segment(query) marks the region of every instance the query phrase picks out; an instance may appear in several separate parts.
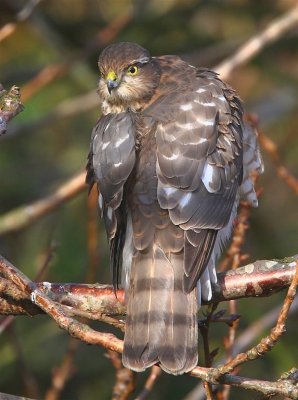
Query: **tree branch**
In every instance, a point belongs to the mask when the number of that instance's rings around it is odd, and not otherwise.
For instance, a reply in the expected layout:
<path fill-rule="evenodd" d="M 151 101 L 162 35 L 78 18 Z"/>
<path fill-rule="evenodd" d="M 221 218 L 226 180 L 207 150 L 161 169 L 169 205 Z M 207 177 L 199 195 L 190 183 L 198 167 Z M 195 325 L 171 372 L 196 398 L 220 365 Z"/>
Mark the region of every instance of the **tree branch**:
<path fill-rule="evenodd" d="M 74 315 L 83 311 L 85 317 L 90 318 L 90 314 L 100 320 L 102 315 L 125 315 L 124 293 L 121 289 L 115 292 L 110 285 L 65 283 L 66 284 L 44 282 L 38 283 L 32 282 L 0 255 L 0 314 L 18 315 L 22 314 L 31 315 L 39 314 L 43 312 L 30 301 L 31 290 L 36 289 L 55 302 L 68 307 L 68 311 Z M 213 293 L 212 304 L 228 300 L 251 297 L 260 297 L 269 296 L 289 286 L 295 273 L 295 266 L 298 255 L 281 260 L 264 260 L 255 262 L 239 268 L 218 274 L 218 283 L 213 286 Z M 26 285 L 20 283 L 19 273 L 25 279 Z"/>
<path fill-rule="evenodd" d="M 0 217 L 0 235 L 10 232 L 16 231 L 27 226 L 39 218 L 51 212 L 56 208 L 75 196 L 76 195 L 86 189 L 85 178 L 85 172 L 82 172 L 68 180 L 63 184 L 52 194 L 44 198 L 27 205 L 15 209 Z"/>
<path fill-rule="evenodd" d="M 234 69 L 246 63 L 262 50 L 266 46 L 279 39 L 283 35 L 298 24 L 298 7 L 296 5 L 289 11 L 269 24 L 264 30 L 251 38 L 245 43 L 231 56 L 215 67 L 216 73 L 217 71 L 222 79 L 228 79 Z"/>
<path fill-rule="evenodd" d="M 224 273 L 219 280 L 219 288 L 223 281 L 226 286 L 221 295 L 217 292 L 216 296 L 229 297 L 237 295 L 238 297 L 267 295 L 279 289 L 293 278 L 281 313 L 276 326 L 269 336 L 251 350 L 236 357 L 228 363 L 216 368 L 210 368 L 196 367 L 190 374 L 211 383 L 223 383 L 259 391 L 265 394 L 270 394 L 274 393 L 285 394 L 294 399 L 298 397 L 298 387 L 287 380 L 276 382 L 271 382 L 249 379 L 228 374 L 231 370 L 241 363 L 250 359 L 251 354 L 264 354 L 277 339 L 284 329 L 284 325 L 290 305 L 293 300 L 298 279 L 298 273 L 296 269 L 296 256 L 282 261 L 259 261 L 244 267 Z M 45 294 L 54 292 L 55 285 L 43 283 L 39 286 L 28 278 L 8 261 L 0 257 L 0 276 L 11 283 L 16 291 L 16 295 L 20 298 L 30 299 L 38 307 L 54 319 L 58 326 L 67 331 L 70 335 L 88 343 L 102 346 L 107 349 L 122 353 L 123 348 L 123 342 L 111 333 L 98 332 L 72 318 L 69 314 L 69 308 L 58 303 Z M 72 294 L 82 289 L 86 292 L 96 293 L 96 287 L 79 285 L 68 285 L 70 294 L 67 299 L 72 299 Z M 274 287 L 273 291 L 269 291 L 268 270 L 272 272 L 271 288 Z M 239 292 L 235 291 L 236 284 L 243 279 L 244 283 Z M 111 297 L 112 292 L 111 288 L 102 289 L 108 294 L 107 298 Z M 123 293 L 117 291 L 118 299 L 123 301 Z M 229 286 L 228 282 L 234 286 L 230 293 L 227 289 Z M 98 297 L 92 304 L 89 297 L 89 307 L 98 302 Z M 2 296 L 7 302 L 7 293 L 3 292 Z M 13 294 L 13 289 L 8 293 Z M 3 285 L 4 291 L 7 286 Z M 256 275 L 256 281 L 253 280 Z"/>
<path fill-rule="evenodd" d="M 296 290 L 298 283 L 298 259 L 295 266 L 295 273 L 293 277 L 285 299 L 277 320 L 275 327 L 271 331 L 269 335 L 264 338 L 255 346 L 244 353 L 241 353 L 225 364 L 213 369 L 212 374 L 216 381 L 221 376 L 227 373 L 231 372 L 237 367 L 247 361 L 250 361 L 260 357 L 273 348 L 281 336 L 285 331 L 285 323 L 291 306 L 296 294 Z"/>

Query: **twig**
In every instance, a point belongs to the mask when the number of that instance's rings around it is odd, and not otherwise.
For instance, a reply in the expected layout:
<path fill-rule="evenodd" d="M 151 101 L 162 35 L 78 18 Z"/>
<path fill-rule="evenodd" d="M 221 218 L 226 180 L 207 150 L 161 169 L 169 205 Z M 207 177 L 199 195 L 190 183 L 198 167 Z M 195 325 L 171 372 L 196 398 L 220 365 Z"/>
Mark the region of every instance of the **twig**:
<path fill-rule="evenodd" d="M 256 321 L 250 325 L 245 330 L 245 331 L 238 336 L 234 344 L 234 352 L 237 353 L 243 351 L 262 334 L 262 332 L 272 326 L 276 321 L 278 317 L 280 310 L 280 306 L 277 306 L 268 312 Z M 201 400 L 205 399 L 205 391 L 201 383 L 194 388 L 185 396 L 183 400 Z M 289 315 L 297 312 L 298 308 L 298 297 L 296 297 L 291 307 Z M 225 358 L 220 359 L 222 360 L 217 361 L 217 365 L 223 364 L 225 362 Z"/>
<path fill-rule="evenodd" d="M 22 87 L 23 99 L 27 100 L 43 88 L 58 78 L 65 76 L 75 65 L 76 69 L 78 65 L 84 59 L 94 52 L 94 50 L 99 51 L 97 50 L 107 45 L 118 36 L 121 31 L 132 21 L 133 17 L 131 14 L 124 15 L 122 14 L 119 18 L 115 18 L 111 23 L 99 31 L 93 40 L 85 45 L 85 48 L 69 55 L 66 59 L 64 58 L 63 62 L 49 65 L 44 68 L 32 79 Z"/>
<path fill-rule="evenodd" d="M 53 241 L 52 240 L 41 256 L 40 265 L 39 265 L 37 273 L 35 279 L 35 281 L 40 281 L 38 280 L 44 279 L 44 275 L 46 275 L 46 273 L 49 267 L 51 261 L 57 248 L 57 244 Z"/>
<path fill-rule="evenodd" d="M 45 399 L 48 400 L 54 400 L 58 399 L 66 383 L 71 377 L 73 375 L 74 367 L 73 363 L 76 350 L 77 350 L 79 342 L 71 338 L 69 341 L 68 349 L 64 356 L 61 364 L 55 370 L 53 374 L 50 388 L 47 391 Z M 104 320 L 96 314 L 86 312 L 73 309 L 69 307 L 65 307 L 65 310 L 69 316 L 78 316 L 91 319 Z M 50 251 L 48 251 L 44 261 L 44 265 L 47 265 L 51 258 L 55 246 L 51 246 Z M 112 324 L 113 318 L 104 316 L 109 319 L 108 323 Z M 87 268 L 86 276 L 88 276 L 89 271 L 91 267 Z M 117 326 L 119 328 L 119 322 Z"/>
<path fill-rule="evenodd" d="M 12 345 L 13 350 L 16 358 L 19 371 L 18 376 L 20 376 L 20 379 L 24 388 L 24 392 L 29 396 L 33 398 L 40 398 L 40 389 L 38 380 L 35 377 L 29 366 L 24 354 L 24 350 L 22 345 L 22 341 L 15 330 L 15 325 L 11 325 L 9 328 L 9 339 Z M 1 400 L 1 394 L 0 397 Z"/>
<path fill-rule="evenodd" d="M 229 266 L 234 270 L 239 267 L 242 260 L 245 259 L 245 256 L 241 254 L 241 249 L 243 244 L 244 244 L 246 232 L 248 228 L 248 222 L 251 211 L 251 206 L 244 202 L 242 202 L 238 213 L 237 222 L 234 231 L 232 240 L 228 250 L 227 249 L 226 255 L 223 261 L 220 265 L 218 271 L 225 271 Z M 236 319 L 230 326 L 228 332 L 228 336 L 224 337 L 224 345 L 228 362 L 232 359 L 233 353 L 233 349 L 236 337 L 236 333 L 240 319 Z M 237 313 L 237 307 L 236 300 L 229 300 L 229 312 L 231 315 Z M 228 400 L 231 386 L 225 385 L 222 391 L 221 396 L 222 400 Z"/>
<path fill-rule="evenodd" d="M 113 326 L 118 329 L 120 329 L 123 333 L 124 331 L 124 321 L 118 320 L 103 313 L 90 312 L 79 310 L 73 307 L 65 306 L 64 307 L 64 311 L 70 316 L 76 316 L 87 319 L 101 321 Z"/>
<path fill-rule="evenodd" d="M 52 121 L 80 114 L 95 108 L 98 108 L 99 104 L 99 100 L 95 90 L 92 90 L 88 92 L 75 97 L 70 98 L 62 101 L 55 107 L 54 107 L 45 115 L 38 116 L 36 119 L 31 120 L 27 122 L 23 122 L 16 125 L 11 130 L 13 135 L 21 133 L 23 134 L 30 131 L 40 129 L 44 126 L 48 125 Z"/>
<path fill-rule="evenodd" d="M 205 361 L 205 366 L 207 367 L 211 367 L 213 362 L 213 359 L 217 352 L 217 350 L 213 351 L 212 353 L 210 352 L 209 339 L 209 332 L 210 324 L 212 320 L 215 310 L 217 309 L 218 303 L 216 303 L 211 306 L 211 308 L 208 312 L 207 316 L 204 321 L 200 322 L 199 323 L 199 329 L 203 340 L 203 344 Z M 206 394 L 206 396 L 207 400 L 213 400 L 214 398 L 212 389 L 212 385 L 207 381 L 204 381 L 203 384 Z"/>
<path fill-rule="evenodd" d="M 96 272 L 100 264 L 99 243 L 98 215 L 98 194 L 97 189 L 94 185 L 89 195 L 87 200 L 88 212 L 87 237 L 88 261 L 88 268 L 86 278 L 86 282 L 92 282 L 96 281 Z"/>
<path fill-rule="evenodd" d="M 239 267 L 240 263 L 245 258 L 241 254 L 241 248 L 244 242 L 246 232 L 248 228 L 248 220 L 251 212 L 251 208 L 246 202 L 242 202 L 238 213 L 237 220 L 232 239 L 231 243 L 227 251 L 226 250 L 226 255 L 220 264 L 218 268 L 219 272 L 225 271 L 230 268 L 234 269 Z"/>
<path fill-rule="evenodd" d="M 211 383 L 223 383 L 250 389 L 257 390 L 265 394 L 271 394 L 275 393 L 287 395 L 294 400 L 298 395 L 298 388 L 289 381 L 270 382 L 257 380 L 230 375 L 228 372 L 244 361 L 248 360 L 250 355 L 257 357 L 264 349 L 271 345 L 278 336 L 283 332 L 285 320 L 291 303 L 295 294 L 296 285 L 298 281 L 298 267 L 297 269 L 289 289 L 288 294 L 278 321 L 277 326 L 273 329 L 268 342 L 261 341 L 262 348 L 256 347 L 246 353 L 245 360 L 242 360 L 242 355 L 239 355 L 240 359 L 238 363 L 237 357 L 226 365 L 216 368 L 212 368 L 196 367 L 191 373 L 192 376 L 198 377 Z M 121 353 L 123 349 L 123 342 L 111 334 L 98 332 L 66 315 L 62 306 L 49 299 L 41 290 L 20 271 L 2 258 L 0 260 L 0 273 L 7 279 L 11 280 L 13 284 L 17 286 L 19 290 L 23 291 L 31 298 L 34 303 L 55 320 L 59 327 L 68 331 L 70 335 L 91 344 L 96 344 Z M 257 352 L 253 352 L 256 348 Z"/>
<path fill-rule="evenodd" d="M 298 7 L 296 5 L 289 11 L 269 24 L 263 31 L 257 34 L 250 39 L 243 45 L 231 56 L 215 67 L 215 70 L 218 72 L 222 79 L 228 79 L 234 69 L 246 63 L 255 56 L 266 46 L 277 40 L 287 32 L 298 24 Z"/>
<path fill-rule="evenodd" d="M 85 171 L 79 174 L 74 176 L 62 185 L 52 194 L 45 198 L 24 206 L 15 209 L 0 217 L 0 235 L 6 233 L 16 231 L 27 226 L 39 218 L 49 213 L 65 202 L 69 200 L 85 189 L 86 189 L 85 180 Z"/>
<path fill-rule="evenodd" d="M 116 352 L 108 350 L 107 356 L 111 361 L 115 369 L 116 375 L 116 381 L 113 388 L 112 400 L 127 400 L 132 392 L 135 390 L 135 373 L 128 369 L 123 367 L 121 360 L 119 356 Z"/>
<path fill-rule="evenodd" d="M 23 110 L 23 106 L 20 99 L 20 89 L 16 86 L 14 86 L 7 92 L 0 83 L 0 136 L 6 133 L 8 122 L 19 113 Z"/>
<path fill-rule="evenodd" d="M 144 386 L 144 387 L 137 397 L 136 396 L 135 400 L 145 400 L 151 392 L 156 382 L 162 373 L 162 372 L 161 368 L 156 365 L 155 364 L 152 368 L 151 366 L 150 374 Z"/>
<path fill-rule="evenodd" d="M 45 400 L 54 400 L 59 399 L 60 394 L 65 385 L 66 381 L 70 379 L 74 372 L 73 361 L 74 356 L 78 346 L 79 342 L 71 338 L 69 342 L 68 348 L 66 353 L 60 366 L 54 369 L 52 379 L 52 384 L 50 388 L 46 393 Z"/>
<path fill-rule="evenodd" d="M 63 307 L 50 299 L 38 289 L 37 285 L 28 278 L 20 271 L 9 262 L 0 257 L 0 272 L 5 278 L 10 280 L 17 288 L 25 293 L 30 297 L 32 302 L 54 319 L 58 326 L 65 330 L 67 330 L 71 336 L 75 337 L 90 344 L 96 344 L 115 351 L 122 352 L 123 342 L 111 334 L 98 332 L 72 318 L 68 317 L 65 312 Z"/>
<path fill-rule="evenodd" d="M 260 144 L 265 151 L 269 154 L 275 166 L 277 174 L 294 192 L 298 196 L 298 179 L 292 175 L 282 163 L 280 157 L 276 144 L 267 136 L 263 133 L 259 131 L 259 140 Z"/>
<path fill-rule="evenodd" d="M 219 380 L 213 383 L 219 383 L 226 384 L 238 387 L 245 389 L 254 390 L 262 393 L 265 395 L 271 395 L 278 394 L 289 397 L 291 399 L 297 400 L 298 396 L 298 389 L 296 385 L 289 381 L 282 381 L 275 382 L 253 379 L 245 377 L 237 376 L 229 374 L 225 374 L 225 375 L 219 378 Z M 196 367 L 190 374 L 191 375 L 198 378 L 207 380 L 211 378 L 208 377 L 208 370 Z"/>
<path fill-rule="evenodd" d="M 276 324 L 274 328 L 271 331 L 269 335 L 261 340 L 260 343 L 244 353 L 241 353 L 225 364 L 216 368 L 212 373 L 212 377 L 217 380 L 221 376 L 232 371 L 237 367 L 245 362 L 256 359 L 263 355 L 274 347 L 279 339 L 285 331 L 285 325 L 288 314 L 292 303 L 294 299 L 296 294 L 296 290 L 298 283 L 298 260 L 296 263 L 296 270 L 281 310 Z"/>
<path fill-rule="evenodd" d="M 17 13 L 16 18 L 16 22 L 11 22 L 4 25 L 0 30 L 0 42 L 13 33 L 17 27 L 17 23 L 18 22 L 24 21 L 29 18 L 32 13 L 33 12 L 35 7 L 39 4 L 41 0 L 32 0 L 27 2 L 26 2 L 25 6 Z"/>

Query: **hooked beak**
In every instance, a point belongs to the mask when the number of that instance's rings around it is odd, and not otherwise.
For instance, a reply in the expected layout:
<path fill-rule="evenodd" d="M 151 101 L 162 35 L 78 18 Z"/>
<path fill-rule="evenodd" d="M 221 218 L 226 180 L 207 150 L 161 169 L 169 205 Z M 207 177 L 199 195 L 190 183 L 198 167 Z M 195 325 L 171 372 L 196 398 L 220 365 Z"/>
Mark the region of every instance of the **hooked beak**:
<path fill-rule="evenodd" d="M 109 94 L 111 94 L 112 90 L 118 86 L 119 85 L 119 81 L 118 80 L 114 80 L 108 79 L 107 82 L 107 86 Z"/>
<path fill-rule="evenodd" d="M 109 94 L 111 94 L 112 90 L 120 85 L 118 84 L 120 83 L 116 74 L 114 71 L 110 71 L 106 76 L 106 82 Z"/>

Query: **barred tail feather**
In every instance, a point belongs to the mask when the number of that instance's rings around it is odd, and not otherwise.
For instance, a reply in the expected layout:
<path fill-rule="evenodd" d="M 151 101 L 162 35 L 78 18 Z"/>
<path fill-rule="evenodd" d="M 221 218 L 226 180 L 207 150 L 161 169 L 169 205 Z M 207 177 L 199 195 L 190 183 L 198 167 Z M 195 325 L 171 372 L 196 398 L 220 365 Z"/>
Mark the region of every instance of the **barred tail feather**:
<path fill-rule="evenodd" d="M 167 372 L 175 375 L 187 372 L 194 368 L 197 364 L 198 353 L 197 348 L 197 303 L 195 290 L 188 294 L 183 291 L 183 253 L 166 255 L 160 247 L 154 244 L 147 252 L 138 252 L 133 259 L 131 273 L 127 312 L 126 328 L 124 341 L 123 364 L 128 368 L 140 372 L 158 362 L 160 367 Z"/>

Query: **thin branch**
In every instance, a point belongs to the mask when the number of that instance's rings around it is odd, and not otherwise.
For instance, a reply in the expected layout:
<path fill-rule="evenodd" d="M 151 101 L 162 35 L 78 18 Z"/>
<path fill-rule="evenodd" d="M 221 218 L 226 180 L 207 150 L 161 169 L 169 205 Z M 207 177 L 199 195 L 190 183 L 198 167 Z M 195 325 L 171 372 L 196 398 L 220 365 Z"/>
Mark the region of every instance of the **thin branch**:
<path fill-rule="evenodd" d="M 214 358 L 217 352 L 217 348 L 215 351 L 210 352 L 209 339 L 209 330 L 212 318 L 213 318 L 215 312 L 218 305 L 218 303 L 216 303 L 212 305 L 210 311 L 208 308 L 208 313 L 204 321 L 200 322 L 199 323 L 199 328 L 203 341 L 205 364 L 206 367 L 211 367 L 213 362 L 213 358 Z M 212 386 L 208 381 L 204 381 L 203 384 L 205 391 L 207 400 L 213 400 L 214 398 L 212 387 Z"/>
<path fill-rule="evenodd" d="M 238 213 L 236 225 L 234 229 L 232 240 L 225 257 L 219 267 L 219 271 L 226 271 L 229 267 L 234 270 L 238 268 L 241 262 L 246 256 L 241 253 L 241 249 L 244 243 L 247 230 L 248 230 L 249 224 L 248 223 L 251 211 L 251 207 L 248 203 L 242 202 Z M 234 344 L 236 337 L 236 333 L 239 322 L 239 317 L 230 324 L 227 336 L 223 338 L 227 361 L 232 360 Z M 236 300 L 229 300 L 229 311 L 230 315 L 237 315 L 237 304 Z M 223 388 L 221 395 L 221 400 L 228 400 L 231 386 L 226 384 Z M 257 175 L 253 176 L 255 184 L 257 177 Z"/>
<path fill-rule="evenodd" d="M 155 365 L 151 367 L 150 374 L 148 378 L 145 383 L 144 387 L 137 397 L 136 396 L 135 400 L 145 400 L 152 391 L 152 390 L 158 379 L 162 373 L 162 372 L 161 368 L 156 365 Z"/>
<path fill-rule="evenodd" d="M 21 207 L 15 209 L 0 217 L 0 235 L 6 233 L 16 231 L 27 226 L 39 218 L 51 212 L 55 209 L 81 192 L 86 189 L 85 178 L 85 171 L 79 174 L 74 176 L 62 185 L 52 194 L 42 199 Z"/>
<path fill-rule="evenodd" d="M 287 380 L 283 381 L 274 382 L 254 379 L 228 374 L 226 374 L 213 383 L 219 383 L 226 384 L 263 393 L 263 394 L 268 396 L 278 394 L 285 396 L 291 399 L 297 400 L 298 396 L 298 389 L 296 385 L 292 382 Z M 198 378 L 207 380 L 208 372 L 197 368 L 189 374 Z"/>
<path fill-rule="evenodd" d="M 217 368 L 212 368 L 196 367 L 190 374 L 210 383 L 221 383 L 228 384 L 258 391 L 264 394 L 282 394 L 294 399 L 298 397 L 298 387 L 291 381 L 287 380 L 275 382 L 270 382 L 257 380 L 230 375 L 228 372 L 243 362 L 244 357 L 246 362 L 251 357 L 256 357 L 260 354 L 264 354 L 265 349 L 267 352 L 284 330 L 284 324 L 292 301 L 294 297 L 298 280 L 298 267 L 296 271 L 281 312 L 276 327 L 272 330 L 270 335 L 257 346 L 243 355 L 241 354 L 229 363 Z M 123 348 L 123 342 L 112 334 L 106 333 L 98 332 L 66 315 L 63 306 L 56 303 L 43 293 L 37 286 L 20 271 L 11 264 L 2 258 L 0 258 L 0 272 L 3 277 L 11 281 L 20 290 L 25 292 L 35 304 L 55 320 L 59 327 L 68 331 L 70 335 L 91 344 L 99 345 L 111 350 L 122 353 Z"/>
<path fill-rule="evenodd" d="M 96 278 L 98 267 L 100 264 L 100 257 L 99 248 L 98 244 L 100 243 L 98 224 L 98 192 L 96 187 L 94 186 L 91 190 L 87 199 L 88 218 L 87 229 L 87 239 L 88 261 L 88 267 L 86 275 L 86 282 L 96 282 Z"/>
<path fill-rule="evenodd" d="M 62 62 L 48 65 L 44 68 L 34 77 L 22 87 L 23 99 L 27 100 L 39 91 L 51 83 L 55 80 L 64 76 L 75 67 L 77 68 L 79 63 L 83 63 L 82 60 L 84 61 L 84 65 L 86 65 L 84 60 L 95 51 L 97 51 L 107 45 L 116 38 L 119 34 L 133 19 L 133 14 L 128 13 L 112 20 L 107 26 L 99 30 L 92 41 L 88 42 L 82 50 L 71 53 L 66 59 L 64 55 Z M 54 34 L 57 34 L 56 30 Z"/>
<path fill-rule="evenodd" d="M 259 141 L 262 148 L 268 153 L 272 160 L 275 166 L 278 177 L 281 179 L 293 190 L 296 195 L 298 195 L 298 179 L 291 174 L 286 167 L 282 164 L 278 150 L 276 145 L 273 140 L 263 133 L 259 131 Z"/>
<path fill-rule="evenodd" d="M 35 7 L 39 4 L 41 0 L 31 0 L 27 2 L 26 2 L 25 6 L 18 12 L 16 16 L 16 21 L 18 22 L 10 22 L 4 25 L 0 30 L 0 42 L 12 34 L 16 29 L 18 24 L 16 23 L 27 20 L 33 12 Z"/>
<path fill-rule="evenodd" d="M 277 319 L 280 312 L 280 306 L 276 306 L 276 307 L 269 311 L 264 315 L 256 321 L 249 325 L 238 337 L 235 342 L 233 352 L 238 353 L 243 351 L 260 336 L 261 336 L 263 331 L 274 325 L 274 324 Z M 200 383 L 192 389 L 184 398 L 183 400 L 201 400 L 205 399 L 205 390 L 201 383 Z M 291 315 L 297 312 L 298 308 L 298 297 L 296 297 L 291 307 L 290 312 Z M 216 362 L 217 365 L 223 364 L 226 361 L 224 357 Z"/>
<path fill-rule="evenodd" d="M 226 252 L 226 254 L 224 258 L 218 267 L 218 271 L 225 271 L 229 269 L 229 268 L 234 269 L 239 267 L 241 261 L 243 261 L 244 256 L 241 256 L 241 248 L 244 242 L 245 238 L 245 234 L 248 228 L 248 221 L 250 216 L 251 210 L 250 205 L 245 202 L 241 202 L 240 207 L 236 221 L 236 225 L 233 232 L 233 236 L 229 247 Z"/>
<path fill-rule="evenodd" d="M 65 330 L 67 330 L 71 336 L 75 337 L 90 344 L 96 344 L 115 351 L 122 352 L 123 342 L 111 334 L 98 332 L 70 317 L 66 314 L 63 306 L 53 301 L 39 289 L 36 284 L 27 277 L 23 273 L 2 257 L 0 257 L 0 272 L 5 278 L 10 280 L 15 286 L 30 298 L 33 303 L 54 319 L 58 326 Z"/>
<path fill-rule="evenodd" d="M 237 367 L 245 362 L 253 360 L 262 356 L 267 352 L 273 348 L 279 339 L 285 331 L 285 325 L 288 314 L 291 306 L 296 294 L 296 290 L 298 283 L 298 260 L 296 263 L 296 270 L 281 310 L 276 324 L 268 336 L 264 338 L 255 346 L 249 350 L 244 353 L 241 353 L 225 364 L 214 369 L 212 376 L 217 380 L 220 376 L 231 372 Z"/>
<path fill-rule="evenodd" d="M 135 390 L 135 382 L 136 374 L 132 371 L 128 369 L 123 367 L 122 362 L 120 358 L 118 353 L 115 352 L 108 349 L 107 356 L 111 361 L 115 369 L 116 375 L 116 381 L 113 388 L 112 396 L 112 400 L 127 400 L 132 392 Z"/>
<path fill-rule="evenodd" d="M 29 121 L 25 121 L 13 126 L 12 131 L 12 135 L 16 135 L 20 133 L 31 132 L 32 130 L 36 130 L 40 129 L 55 120 L 58 120 L 62 118 L 68 118 L 74 115 L 77 115 L 99 107 L 99 100 L 95 90 L 94 89 L 83 94 L 63 100 L 54 107 L 47 113 Z"/>
<path fill-rule="evenodd" d="M 60 366 L 54 369 L 52 379 L 52 383 L 50 389 L 46 392 L 45 396 L 45 400 L 55 400 L 59 399 L 59 397 L 65 385 L 66 381 L 70 379 L 74 372 L 73 359 L 78 346 L 79 342 L 71 338 L 69 342 L 68 348 L 66 353 Z"/>
<path fill-rule="evenodd" d="M 262 49 L 280 38 L 291 29 L 298 25 L 298 7 L 296 5 L 289 11 L 269 24 L 264 30 L 251 38 L 243 45 L 231 56 L 215 67 L 215 70 L 218 72 L 222 79 L 228 79 L 234 69 L 246 63 L 263 50 Z"/>

